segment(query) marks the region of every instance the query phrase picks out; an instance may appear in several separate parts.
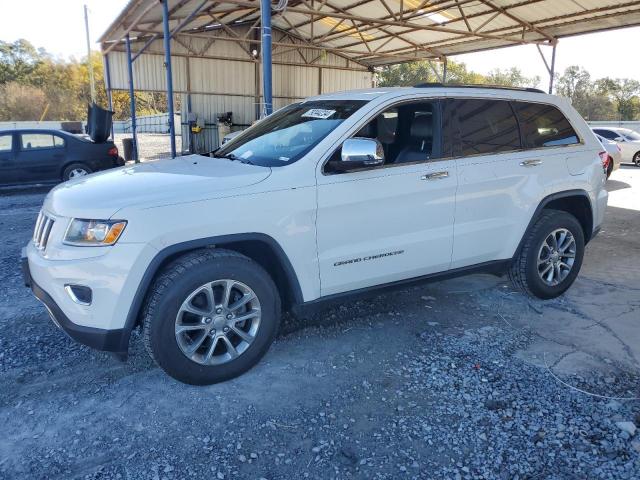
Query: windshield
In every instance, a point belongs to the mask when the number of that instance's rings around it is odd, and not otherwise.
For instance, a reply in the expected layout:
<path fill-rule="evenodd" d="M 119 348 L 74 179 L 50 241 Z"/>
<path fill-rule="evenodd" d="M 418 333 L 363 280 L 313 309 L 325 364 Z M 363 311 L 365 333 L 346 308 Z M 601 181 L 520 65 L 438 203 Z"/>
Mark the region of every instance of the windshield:
<path fill-rule="evenodd" d="M 281 109 L 257 123 L 237 137 L 230 141 L 214 152 L 214 157 L 225 157 L 250 163 L 256 165 L 274 167 L 290 164 L 301 158 L 346 119 L 367 102 L 365 101 L 333 100 L 309 101 L 290 105 Z"/>
<path fill-rule="evenodd" d="M 624 131 L 622 132 L 624 136 L 627 140 L 634 141 L 639 141 L 640 139 L 640 134 L 634 131 L 628 130 L 629 131 Z"/>

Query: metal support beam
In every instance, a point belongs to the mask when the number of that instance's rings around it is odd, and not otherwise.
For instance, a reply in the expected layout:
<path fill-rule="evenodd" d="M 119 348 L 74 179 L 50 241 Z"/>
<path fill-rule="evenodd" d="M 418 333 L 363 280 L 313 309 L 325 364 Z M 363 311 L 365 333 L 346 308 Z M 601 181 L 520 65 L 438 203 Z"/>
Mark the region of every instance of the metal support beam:
<path fill-rule="evenodd" d="M 105 79 L 106 86 L 106 90 L 108 105 L 108 109 L 113 112 L 112 87 L 111 80 L 109 57 L 107 53 L 104 57 Z M 111 139 L 115 141 L 113 121 L 111 127 Z"/>
<path fill-rule="evenodd" d="M 551 94 L 553 90 L 554 77 L 555 71 L 555 63 L 556 51 L 557 43 L 556 41 L 553 45 L 552 53 L 551 64 L 549 72 L 550 77 L 549 82 L 549 94 Z"/>
<path fill-rule="evenodd" d="M 264 114 L 269 116 L 272 112 L 272 43 L 271 20 L 271 5 L 270 0 L 260 0 L 261 10 L 262 47 L 261 49 L 262 61 L 263 87 L 264 109 Z"/>
<path fill-rule="evenodd" d="M 163 12 L 163 28 L 164 38 L 163 38 L 165 58 L 167 93 L 168 120 L 169 126 L 171 153 L 171 157 L 176 158 L 175 126 L 174 123 L 173 85 L 172 76 L 171 51 L 170 45 L 171 39 L 171 33 L 169 27 L 169 17 L 168 0 L 162 0 Z"/>
<path fill-rule="evenodd" d="M 203 0 L 185 19 L 178 24 L 171 33 L 171 37 L 172 37 L 181 31 L 186 25 L 190 23 L 208 2 L 208 0 Z"/>
<path fill-rule="evenodd" d="M 135 61 L 159 36 L 159 34 L 153 34 L 147 41 L 139 51 L 133 56 L 132 61 Z"/>
<path fill-rule="evenodd" d="M 131 128 L 133 141 L 132 156 L 136 163 L 139 163 L 138 152 L 138 146 L 136 128 L 136 105 L 134 91 L 133 66 L 131 51 L 131 43 L 129 34 L 125 36 L 127 59 L 128 75 L 130 102 Z"/>
<path fill-rule="evenodd" d="M 444 57 L 443 60 L 443 69 L 442 82 L 445 83 L 446 83 L 447 79 L 448 61 L 447 57 Z"/>

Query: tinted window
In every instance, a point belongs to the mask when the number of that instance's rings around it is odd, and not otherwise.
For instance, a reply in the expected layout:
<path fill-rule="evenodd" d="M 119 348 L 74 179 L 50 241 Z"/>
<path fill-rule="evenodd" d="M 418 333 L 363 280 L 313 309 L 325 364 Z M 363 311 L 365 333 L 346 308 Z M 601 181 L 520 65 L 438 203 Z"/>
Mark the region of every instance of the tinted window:
<path fill-rule="evenodd" d="M 599 129 L 594 129 L 593 131 L 598 134 L 607 139 L 612 140 L 618 137 L 620 135 L 615 132 L 609 130 Z"/>
<path fill-rule="evenodd" d="M 62 138 L 50 134 L 32 133 L 21 135 L 21 149 L 26 150 L 60 147 L 65 143 Z"/>
<path fill-rule="evenodd" d="M 564 115 L 555 107 L 551 105 L 523 102 L 512 102 L 517 113 L 522 132 L 523 144 L 526 148 L 550 147 L 575 144 L 579 142 L 578 136 Z"/>
<path fill-rule="evenodd" d="M 447 110 L 453 116 L 451 140 L 453 144 L 453 156 L 463 156 L 496 153 L 515 150 L 520 148 L 520 139 L 517 121 L 508 102 L 499 100 L 469 99 L 462 100 L 450 100 L 451 104 Z"/>
<path fill-rule="evenodd" d="M 423 162 L 439 157 L 439 137 L 438 133 L 439 127 L 437 102 L 421 102 L 402 105 L 400 109 L 398 140 L 392 149 L 393 154 L 393 162 L 398 164 L 402 163 Z"/>
<path fill-rule="evenodd" d="M 224 157 L 238 160 L 257 165 L 274 167 L 287 165 L 300 159 L 340 124 L 366 103 L 366 101 L 330 100 L 300 102 L 285 107 L 262 120 L 225 144 L 212 155 L 216 157 Z"/>
<path fill-rule="evenodd" d="M 4 135 L 0 135 L 0 152 L 4 152 L 11 151 L 12 149 L 12 135 L 10 134 L 6 134 Z"/>
<path fill-rule="evenodd" d="M 624 136 L 627 140 L 632 141 L 639 141 L 640 139 L 640 134 L 636 133 L 638 132 L 630 131 L 625 131 L 624 134 Z"/>

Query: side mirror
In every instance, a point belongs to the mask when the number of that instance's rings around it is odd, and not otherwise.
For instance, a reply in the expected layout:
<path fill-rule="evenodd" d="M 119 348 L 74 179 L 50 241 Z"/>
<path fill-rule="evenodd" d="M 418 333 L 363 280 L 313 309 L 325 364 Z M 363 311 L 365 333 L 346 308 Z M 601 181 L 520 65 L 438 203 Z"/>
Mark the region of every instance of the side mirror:
<path fill-rule="evenodd" d="M 625 142 L 625 138 L 621 136 L 620 137 L 616 137 L 614 140 L 614 141 L 619 142 Z"/>
<path fill-rule="evenodd" d="M 340 160 L 335 160 L 331 162 L 331 166 L 334 170 L 344 172 L 352 170 L 382 165 L 384 162 L 384 151 L 382 145 L 378 140 L 367 138 L 356 138 L 347 139 L 343 144 L 341 148 Z"/>

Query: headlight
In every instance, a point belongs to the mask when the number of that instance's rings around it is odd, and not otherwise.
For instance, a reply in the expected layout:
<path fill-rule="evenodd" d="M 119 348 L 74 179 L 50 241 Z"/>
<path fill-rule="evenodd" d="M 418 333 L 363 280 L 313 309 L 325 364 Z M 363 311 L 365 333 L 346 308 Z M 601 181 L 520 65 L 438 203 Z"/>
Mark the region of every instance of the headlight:
<path fill-rule="evenodd" d="M 63 243 L 70 245 L 83 246 L 106 246 L 115 244 L 126 227 L 127 222 L 122 220 L 99 220 L 73 219 L 66 231 Z"/>

